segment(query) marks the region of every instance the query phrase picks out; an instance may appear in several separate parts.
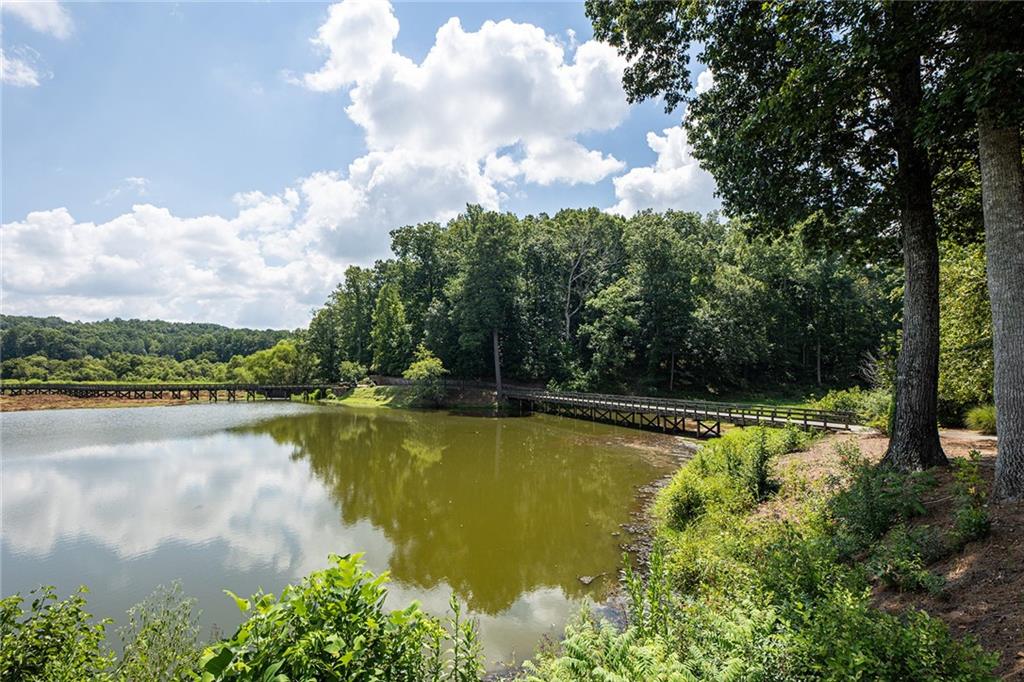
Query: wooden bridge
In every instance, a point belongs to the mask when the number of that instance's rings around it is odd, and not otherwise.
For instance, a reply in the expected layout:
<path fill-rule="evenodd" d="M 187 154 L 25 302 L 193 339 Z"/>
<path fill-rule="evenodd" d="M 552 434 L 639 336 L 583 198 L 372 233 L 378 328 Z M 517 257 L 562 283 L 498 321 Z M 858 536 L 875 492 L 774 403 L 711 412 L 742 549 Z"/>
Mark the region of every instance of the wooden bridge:
<path fill-rule="evenodd" d="M 3 382 L 0 386 L 0 395 L 63 395 L 86 398 L 137 399 L 160 398 L 200 400 L 204 397 L 213 402 L 223 399 L 230 401 L 267 399 L 272 400 L 288 400 L 294 395 L 310 396 L 318 391 L 320 395 L 325 395 L 328 390 L 340 395 L 351 387 L 343 384 L 313 384 L 291 385 L 195 383 L 185 384 L 170 383 L 160 384 L 94 384 L 72 383 L 61 384 L 45 383 L 17 383 Z"/>
<path fill-rule="evenodd" d="M 764 425 L 769 426 L 792 426 L 806 430 L 851 431 L 858 425 L 856 416 L 852 414 L 801 408 L 705 401 L 693 401 L 661 398 L 553 391 L 512 386 L 503 390 L 504 398 L 517 402 L 526 409 L 617 425 L 678 435 L 694 435 L 700 438 L 720 436 L 722 423 L 740 426 Z"/>

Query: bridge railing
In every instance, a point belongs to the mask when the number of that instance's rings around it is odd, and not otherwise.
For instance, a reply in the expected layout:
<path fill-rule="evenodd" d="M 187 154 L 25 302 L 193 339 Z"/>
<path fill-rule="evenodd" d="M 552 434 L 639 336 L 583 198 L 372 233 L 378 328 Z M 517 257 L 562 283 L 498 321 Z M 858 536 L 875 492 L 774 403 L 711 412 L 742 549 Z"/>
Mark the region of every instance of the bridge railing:
<path fill-rule="evenodd" d="M 34 382 L 6 382 L 0 382 L 0 391 L 50 390 L 55 391 L 67 390 L 86 391 L 196 391 L 252 391 L 275 390 L 279 391 L 290 390 L 294 393 L 312 392 L 316 390 L 345 390 L 350 387 L 346 384 L 267 384 L 196 382 L 180 383 L 173 382 L 161 383 L 92 383 L 80 382 L 76 383 Z"/>
<path fill-rule="evenodd" d="M 638 411 L 676 413 L 684 416 L 705 417 L 733 423 L 749 421 L 783 424 L 803 424 L 810 427 L 835 428 L 848 428 L 858 422 L 856 415 L 850 413 L 819 410 L 806 408 L 724 402 L 607 394 L 566 392 L 511 386 L 504 390 L 506 397 L 534 400 L 585 407 L 595 407 Z"/>

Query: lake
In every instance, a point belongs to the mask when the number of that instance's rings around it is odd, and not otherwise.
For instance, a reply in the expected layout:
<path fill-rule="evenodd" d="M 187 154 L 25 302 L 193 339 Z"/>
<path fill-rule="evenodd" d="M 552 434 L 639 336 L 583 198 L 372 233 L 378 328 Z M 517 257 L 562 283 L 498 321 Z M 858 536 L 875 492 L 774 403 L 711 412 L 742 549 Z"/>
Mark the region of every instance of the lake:
<path fill-rule="evenodd" d="M 90 612 L 125 622 L 124 611 L 159 586 L 180 578 L 184 592 L 199 599 L 204 640 L 214 626 L 229 634 L 241 619 L 225 588 L 245 596 L 261 588 L 278 594 L 285 585 L 327 565 L 328 554 L 364 552 L 368 569 L 391 573 L 389 605 L 395 609 L 417 598 L 429 612 L 443 614 L 453 590 L 478 620 L 489 666 L 528 658 L 544 635 L 558 637 L 566 620 L 588 597 L 600 602 L 614 586 L 623 546 L 631 536 L 621 527 L 637 509 L 636 490 L 673 470 L 677 461 L 663 451 L 671 438 L 546 415 L 494 418 L 414 411 L 313 406 L 294 403 L 252 403 L 3 413 L 0 417 L 2 460 L 2 534 L 0 538 L 0 591 L 4 596 L 52 583 L 64 597 L 82 584 L 88 585 Z M 598 576 L 588 587 L 579 577 Z"/>

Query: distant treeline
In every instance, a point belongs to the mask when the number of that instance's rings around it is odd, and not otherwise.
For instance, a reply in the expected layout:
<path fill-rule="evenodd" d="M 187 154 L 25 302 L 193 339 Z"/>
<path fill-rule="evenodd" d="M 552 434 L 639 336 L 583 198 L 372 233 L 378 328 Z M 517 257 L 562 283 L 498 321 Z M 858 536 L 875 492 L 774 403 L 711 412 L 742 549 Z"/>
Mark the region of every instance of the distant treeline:
<path fill-rule="evenodd" d="M 177 360 L 173 357 L 115 352 L 101 358 L 89 356 L 64 360 L 49 358 L 40 354 L 4 360 L 0 366 L 3 379 L 17 381 L 84 382 L 120 381 L 129 382 L 185 382 L 190 381 L 277 384 L 291 384 L 305 381 L 313 375 L 307 355 L 299 350 L 301 342 L 294 339 L 283 339 L 273 346 L 245 356 L 235 355 L 226 362 L 217 362 L 204 355 L 196 359 Z"/>
<path fill-rule="evenodd" d="M 236 355 L 245 356 L 273 346 L 279 341 L 291 336 L 291 332 L 276 330 L 236 329 L 215 324 L 166 322 L 158 320 L 131 320 L 115 319 L 96 322 L 69 322 L 56 317 L 36 317 L 1 315 L 0 320 L 0 356 L 4 360 L 41 355 L 53 360 L 68 360 L 90 358 L 103 358 L 116 353 L 144 356 L 160 356 L 180 361 L 191 360 L 215 362 L 226 362 Z"/>
<path fill-rule="evenodd" d="M 742 223 L 688 212 L 644 212 L 627 219 L 590 208 L 522 218 L 472 207 L 445 225 L 428 222 L 392 231 L 393 258 L 367 268 L 352 266 L 325 306 L 316 312 L 304 341 L 319 379 L 336 381 L 342 361 L 358 363 L 384 374 L 400 374 L 420 343 L 436 354 L 456 377 L 493 377 L 493 344 L 497 337 L 505 377 L 577 388 L 624 387 L 646 390 L 689 385 L 701 388 L 857 382 L 865 360 L 895 336 L 899 300 L 890 295 L 899 282 L 899 267 L 883 262 L 867 264 L 807 247 L 799 237 L 753 237 Z"/>

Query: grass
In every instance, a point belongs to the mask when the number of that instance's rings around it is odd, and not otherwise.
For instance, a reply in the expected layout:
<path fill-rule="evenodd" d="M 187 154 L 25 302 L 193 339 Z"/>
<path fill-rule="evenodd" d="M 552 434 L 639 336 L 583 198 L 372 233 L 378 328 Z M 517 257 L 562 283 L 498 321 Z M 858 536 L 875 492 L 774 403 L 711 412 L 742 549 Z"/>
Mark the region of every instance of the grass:
<path fill-rule="evenodd" d="M 401 409 L 415 407 L 415 396 L 410 387 L 402 386 L 359 386 L 333 399 L 328 398 L 320 401 L 329 404 L 338 404 L 352 407 L 397 408 Z"/>
<path fill-rule="evenodd" d="M 982 405 L 971 408 L 966 415 L 965 422 L 969 429 L 980 431 L 983 434 L 992 435 L 996 435 L 996 411 L 994 405 Z"/>

